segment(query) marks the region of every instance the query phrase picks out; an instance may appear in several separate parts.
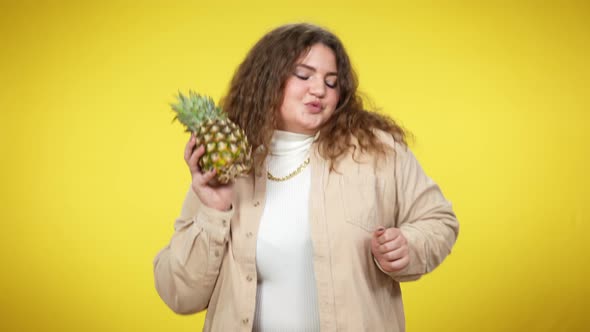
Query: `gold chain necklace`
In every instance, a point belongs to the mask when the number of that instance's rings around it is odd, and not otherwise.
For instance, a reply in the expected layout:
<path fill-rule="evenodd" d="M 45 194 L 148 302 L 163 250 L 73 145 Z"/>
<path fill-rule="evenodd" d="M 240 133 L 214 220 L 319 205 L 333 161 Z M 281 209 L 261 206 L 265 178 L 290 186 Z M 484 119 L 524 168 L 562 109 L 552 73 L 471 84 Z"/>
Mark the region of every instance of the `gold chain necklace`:
<path fill-rule="evenodd" d="M 267 178 L 272 181 L 281 182 L 288 180 L 294 177 L 300 173 L 310 162 L 310 158 L 308 157 L 296 170 L 287 175 L 283 177 L 276 177 L 269 172 L 267 170 Z"/>

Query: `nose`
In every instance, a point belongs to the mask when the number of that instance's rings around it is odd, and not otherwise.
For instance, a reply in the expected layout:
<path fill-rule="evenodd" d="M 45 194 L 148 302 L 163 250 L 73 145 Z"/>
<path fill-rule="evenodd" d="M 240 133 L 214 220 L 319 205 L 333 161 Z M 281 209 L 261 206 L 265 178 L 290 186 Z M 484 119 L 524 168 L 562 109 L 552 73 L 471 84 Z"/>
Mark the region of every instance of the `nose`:
<path fill-rule="evenodd" d="M 311 94 L 319 98 L 323 97 L 324 96 L 326 92 L 326 88 L 324 83 L 322 79 L 318 78 L 313 78 L 315 79 L 310 80 L 310 85 L 309 90 L 310 94 Z"/>

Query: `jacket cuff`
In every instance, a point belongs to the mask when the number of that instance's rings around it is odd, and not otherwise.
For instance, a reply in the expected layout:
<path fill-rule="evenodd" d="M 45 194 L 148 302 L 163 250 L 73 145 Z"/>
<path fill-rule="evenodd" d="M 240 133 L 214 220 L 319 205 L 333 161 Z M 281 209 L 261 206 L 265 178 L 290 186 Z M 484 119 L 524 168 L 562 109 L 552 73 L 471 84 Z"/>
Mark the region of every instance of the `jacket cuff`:
<path fill-rule="evenodd" d="M 233 206 L 229 211 L 220 211 L 202 204 L 198 197 L 191 188 L 185 199 L 182 214 L 184 217 L 178 219 L 175 225 L 177 236 L 181 236 L 185 240 L 171 242 L 172 250 L 179 259 L 182 265 L 187 264 L 190 255 L 194 247 L 196 238 L 202 233 L 206 233 L 211 245 L 208 250 L 212 250 L 225 245 L 229 238 L 230 222 L 234 212 Z M 180 232 L 181 229 L 185 229 L 184 231 Z"/>

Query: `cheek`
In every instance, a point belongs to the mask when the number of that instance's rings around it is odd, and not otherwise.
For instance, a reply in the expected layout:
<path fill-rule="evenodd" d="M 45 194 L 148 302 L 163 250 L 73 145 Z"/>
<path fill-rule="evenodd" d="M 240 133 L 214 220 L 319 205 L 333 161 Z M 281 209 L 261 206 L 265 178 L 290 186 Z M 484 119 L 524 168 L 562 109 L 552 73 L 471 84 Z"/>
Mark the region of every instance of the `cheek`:
<path fill-rule="evenodd" d="M 284 90 L 285 92 L 285 96 L 291 98 L 299 98 L 305 91 L 305 86 L 302 82 L 295 79 L 291 79 L 289 80 L 288 80 Z"/>
<path fill-rule="evenodd" d="M 331 104 L 332 108 L 336 108 L 336 106 L 339 100 L 339 93 L 335 92 L 330 96 L 330 106 Z"/>

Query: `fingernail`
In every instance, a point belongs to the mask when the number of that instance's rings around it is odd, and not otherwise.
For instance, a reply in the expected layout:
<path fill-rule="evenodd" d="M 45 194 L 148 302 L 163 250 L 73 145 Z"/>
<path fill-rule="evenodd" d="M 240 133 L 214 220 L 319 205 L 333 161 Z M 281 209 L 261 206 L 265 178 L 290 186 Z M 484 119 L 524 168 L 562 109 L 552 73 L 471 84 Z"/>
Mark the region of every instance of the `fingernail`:
<path fill-rule="evenodd" d="M 385 228 L 381 226 L 377 228 L 376 232 L 381 232 L 385 230 Z"/>

